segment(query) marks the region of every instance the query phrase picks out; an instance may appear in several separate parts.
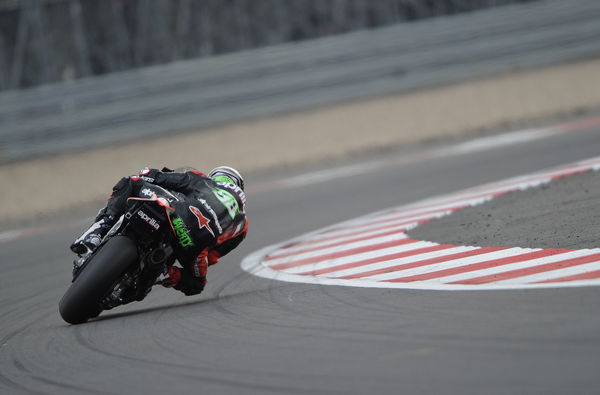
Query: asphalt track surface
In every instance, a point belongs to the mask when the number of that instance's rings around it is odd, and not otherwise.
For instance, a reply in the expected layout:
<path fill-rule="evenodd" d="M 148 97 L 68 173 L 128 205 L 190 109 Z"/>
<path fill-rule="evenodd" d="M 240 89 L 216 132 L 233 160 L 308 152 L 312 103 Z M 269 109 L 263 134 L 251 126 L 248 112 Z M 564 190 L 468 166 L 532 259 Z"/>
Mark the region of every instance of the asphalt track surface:
<path fill-rule="evenodd" d="M 145 301 L 104 313 L 97 321 L 70 327 L 58 316 L 57 305 L 70 280 L 70 255 L 67 246 L 93 212 L 83 211 L 43 221 L 52 230 L 0 243 L 0 393 L 111 393 L 208 393 L 212 394 L 259 393 L 341 393 L 584 394 L 597 393 L 600 383 L 598 372 L 600 345 L 599 287 L 495 291 L 444 291 L 361 288 L 295 284 L 254 277 L 240 269 L 240 260 L 254 250 L 331 224 L 388 207 L 598 155 L 600 151 L 600 129 L 559 134 L 545 139 L 457 156 L 413 160 L 394 165 L 396 159 L 409 153 L 397 151 L 378 158 L 390 158 L 390 165 L 359 176 L 340 177 L 297 187 L 282 188 L 262 187 L 281 175 L 249 181 L 257 186 L 249 195 L 250 235 L 243 245 L 211 270 L 206 291 L 197 297 L 185 297 L 170 289 L 155 289 Z M 357 158 L 348 164 L 360 164 L 374 158 Z"/>

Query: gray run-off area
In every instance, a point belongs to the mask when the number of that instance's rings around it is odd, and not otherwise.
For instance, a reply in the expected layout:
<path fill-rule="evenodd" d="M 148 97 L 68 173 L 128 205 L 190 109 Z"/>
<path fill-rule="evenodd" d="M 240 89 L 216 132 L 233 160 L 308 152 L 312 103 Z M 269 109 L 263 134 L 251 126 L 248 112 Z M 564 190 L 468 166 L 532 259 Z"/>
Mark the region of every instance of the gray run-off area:
<path fill-rule="evenodd" d="M 407 233 L 414 239 L 432 241 L 443 244 L 536 248 L 560 248 L 575 249 L 600 247 L 600 174 L 591 171 L 586 173 L 563 178 L 534 188 L 508 193 L 483 204 L 466 208 L 439 219 L 433 220 Z"/>
<path fill-rule="evenodd" d="M 223 123 L 312 108 L 343 101 L 426 88 L 518 70 L 589 58 L 600 54 L 600 2 L 593 0 L 548 0 L 509 6 L 466 14 L 399 25 L 295 44 L 289 44 L 204 59 L 176 63 L 21 91 L 11 91 L 0 94 L 0 163 L 26 159 L 39 155 L 134 140 L 138 138 L 194 130 Z"/>

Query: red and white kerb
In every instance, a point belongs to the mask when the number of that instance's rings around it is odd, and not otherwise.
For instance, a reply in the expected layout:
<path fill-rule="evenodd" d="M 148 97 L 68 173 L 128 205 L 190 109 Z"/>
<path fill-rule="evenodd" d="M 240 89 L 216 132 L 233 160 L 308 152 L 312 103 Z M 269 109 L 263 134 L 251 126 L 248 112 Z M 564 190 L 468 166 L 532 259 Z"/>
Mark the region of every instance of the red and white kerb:
<path fill-rule="evenodd" d="M 247 257 L 241 264 L 244 269 L 258 276 L 293 282 L 369 287 L 455 290 L 478 289 L 500 289 L 600 285 L 600 248 L 588 249 L 551 249 L 508 247 L 482 247 L 453 245 L 410 239 L 405 232 L 423 223 L 466 207 L 479 204 L 511 191 L 526 189 L 563 177 L 600 168 L 600 157 L 568 165 L 485 185 L 459 192 L 379 212 L 338 224 L 278 245 L 268 247 Z"/>

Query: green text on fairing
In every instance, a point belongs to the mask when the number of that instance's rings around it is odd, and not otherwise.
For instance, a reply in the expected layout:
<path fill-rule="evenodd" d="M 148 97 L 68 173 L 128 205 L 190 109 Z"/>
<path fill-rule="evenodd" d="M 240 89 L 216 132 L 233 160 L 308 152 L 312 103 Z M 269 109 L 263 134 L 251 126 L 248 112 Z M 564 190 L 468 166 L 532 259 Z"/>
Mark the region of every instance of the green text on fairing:
<path fill-rule="evenodd" d="M 178 238 L 178 242 L 182 247 L 186 247 L 193 246 L 194 244 L 184 223 L 181 218 L 177 218 L 172 221 L 173 227 L 175 231 Z"/>

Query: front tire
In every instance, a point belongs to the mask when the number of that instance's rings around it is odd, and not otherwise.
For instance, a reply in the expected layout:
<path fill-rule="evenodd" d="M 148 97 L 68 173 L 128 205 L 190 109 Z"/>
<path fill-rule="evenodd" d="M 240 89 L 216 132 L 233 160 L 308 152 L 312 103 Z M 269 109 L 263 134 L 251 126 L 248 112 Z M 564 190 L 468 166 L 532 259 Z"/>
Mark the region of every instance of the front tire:
<path fill-rule="evenodd" d="M 102 245 L 92 258 L 82 269 L 59 302 L 59 312 L 63 319 L 70 324 L 79 324 L 99 315 L 101 311 L 100 304 L 101 300 L 130 265 L 138 259 L 136 244 L 130 238 L 123 236 L 115 236 Z"/>

